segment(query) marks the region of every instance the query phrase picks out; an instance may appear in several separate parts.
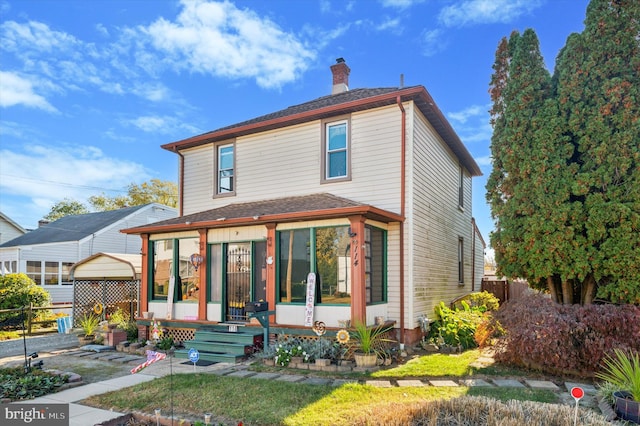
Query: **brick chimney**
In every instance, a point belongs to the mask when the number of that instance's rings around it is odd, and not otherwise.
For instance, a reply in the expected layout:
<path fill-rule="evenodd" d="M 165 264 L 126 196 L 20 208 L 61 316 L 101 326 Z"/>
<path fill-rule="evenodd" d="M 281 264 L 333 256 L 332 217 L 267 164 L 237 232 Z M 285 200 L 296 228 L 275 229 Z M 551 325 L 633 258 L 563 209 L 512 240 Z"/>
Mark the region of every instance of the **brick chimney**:
<path fill-rule="evenodd" d="M 346 64 L 344 58 L 337 58 L 335 64 L 330 67 L 333 75 L 333 80 L 332 95 L 348 91 L 348 79 L 350 72 L 350 68 Z"/>

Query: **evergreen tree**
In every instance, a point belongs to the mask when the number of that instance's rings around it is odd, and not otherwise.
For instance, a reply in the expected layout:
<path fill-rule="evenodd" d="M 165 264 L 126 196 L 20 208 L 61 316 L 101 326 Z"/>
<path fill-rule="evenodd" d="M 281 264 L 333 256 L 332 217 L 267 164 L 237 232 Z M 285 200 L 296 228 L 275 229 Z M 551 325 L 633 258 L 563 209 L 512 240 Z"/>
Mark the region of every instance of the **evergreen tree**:
<path fill-rule="evenodd" d="M 565 125 L 575 147 L 573 162 L 577 167 L 571 194 L 571 202 L 577 206 L 573 225 L 580 234 L 580 249 L 571 253 L 575 268 L 574 287 L 583 302 L 590 303 L 598 288 L 598 296 L 617 302 L 640 303 L 640 3 L 636 0 L 592 0 L 588 6 L 584 32 L 573 34 L 559 56 L 555 72 L 556 91 Z"/>
<path fill-rule="evenodd" d="M 592 0 L 588 8 L 584 32 L 570 36 L 558 59 L 551 86 L 540 56 L 534 32 L 528 29 L 522 36 L 513 33 L 508 43 L 503 39 L 498 47 L 490 89 L 493 105 L 491 112 L 493 169 L 487 184 L 487 196 L 497 228 L 491 236 L 499 272 L 507 276 L 527 278 L 532 285 L 548 290 L 555 300 L 564 303 L 591 303 L 596 295 L 618 302 L 640 303 L 640 134 L 640 3 L 635 0 Z"/>

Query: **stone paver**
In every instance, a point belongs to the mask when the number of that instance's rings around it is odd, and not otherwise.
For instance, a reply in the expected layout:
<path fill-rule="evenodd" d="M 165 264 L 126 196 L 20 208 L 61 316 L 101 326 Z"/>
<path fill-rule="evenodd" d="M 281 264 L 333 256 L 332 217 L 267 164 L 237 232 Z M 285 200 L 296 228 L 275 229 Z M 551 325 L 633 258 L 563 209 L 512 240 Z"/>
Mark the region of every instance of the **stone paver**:
<path fill-rule="evenodd" d="M 238 370 L 240 371 L 235 371 L 227 375 L 229 377 L 234 377 L 245 378 L 253 376 L 257 373 L 254 372 L 245 370 Z"/>
<path fill-rule="evenodd" d="M 262 373 L 258 373 L 251 377 L 253 379 L 257 379 L 272 380 L 280 376 L 281 375 L 276 373 L 260 372 Z"/>
<path fill-rule="evenodd" d="M 492 379 L 492 381 L 496 386 L 501 387 L 510 387 L 521 388 L 525 387 L 520 381 L 511 379 Z"/>
<path fill-rule="evenodd" d="M 572 382 L 565 382 L 565 384 L 566 390 L 570 392 L 573 387 L 578 387 L 582 388 L 587 395 L 595 395 L 597 392 L 596 388 L 592 385 L 588 384 Z"/>
<path fill-rule="evenodd" d="M 429 384 L 432 386 L 437 387 L 458 387 L 459 385 L 455 381 L 451 380 L 429 380 Z"/>
<path fill-rule="evenodd" d="M 415 380 L 405 379 L 403 380 L 397 380 L 397 383 L 399 387 L 421 387 L 426 386 L 426 384 L 419 380 Z"/>
<path fill-rule="evenodd" d="M 462 379 L 464 380 L 460 380 L 460 385 L 461 384 L 468 387 L 492 387 L 493 385 L 482 379 Z"/>
<path fill-rule="evenodd" d="M 557 391 L 561 389 L 551 381 L 539 380 L 530 380 L 528 379 L 524 381 L 530 388 L 535 389 Z"/>
<path fill-rule="evenodd" d="M 299 382 L 305 379 L 305 376 L 295 375 L 283 375 L 275 379 L 276 380 L 294 383 Z"/>
<path fill-rule="evenodd" d="M 304 384 L 319 385 L 327 385 L 331 383 L 332 379 L 317 377 L 307 377 L 304 381 L 300 382 Z"/>
<path fill-rule="evenodd" d="M 364 384 L 368 385 L 381 388 L 388 388 L 393 387 L 390 381 L 386 380 L 368 380 L 364 382 L 366 383 Z"/>
<path fill-rule="evenodd" d="M 332 386 L 337 387 L 347 384 L 356 384 L 358 383 L 357 380 L 345 379 L 334 379 L 332 385 Z"/>

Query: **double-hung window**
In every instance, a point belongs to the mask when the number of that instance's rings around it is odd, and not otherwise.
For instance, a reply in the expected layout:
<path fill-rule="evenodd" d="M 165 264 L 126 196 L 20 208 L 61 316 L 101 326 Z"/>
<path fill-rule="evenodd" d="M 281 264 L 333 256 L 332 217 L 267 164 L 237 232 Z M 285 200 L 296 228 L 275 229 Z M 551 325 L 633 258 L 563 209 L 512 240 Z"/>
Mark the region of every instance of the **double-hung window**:
<path fill-rule="evenodd" d="M 343 119 L 338 121 L 324 122 L 323 135 L 323 182 L 329 182 L 339 180 L 348 180 L 350 177 L 350 140 L 349 119 Z"/>
<path fill-rule="evenodd" d="M 217 145 L 216 162 L 216 195 L 234 194 L 235 190 L 235 145 L 233 144 Z"/>

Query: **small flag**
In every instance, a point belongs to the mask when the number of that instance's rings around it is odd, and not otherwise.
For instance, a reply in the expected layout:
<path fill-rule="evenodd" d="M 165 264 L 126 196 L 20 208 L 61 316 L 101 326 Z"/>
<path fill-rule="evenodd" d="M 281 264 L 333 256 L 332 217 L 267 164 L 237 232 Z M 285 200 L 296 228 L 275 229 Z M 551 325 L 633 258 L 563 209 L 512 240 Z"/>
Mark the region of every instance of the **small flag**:
<path fill-rule="evenodd" d="M 155 362 L 166 358 L 166 354 L 161 352 L 157 352 L 149 350 L 146 350 L 147 360 L 143 363 L 131 369 L 131 374 L 135 374 L 151 364 Z"/>

